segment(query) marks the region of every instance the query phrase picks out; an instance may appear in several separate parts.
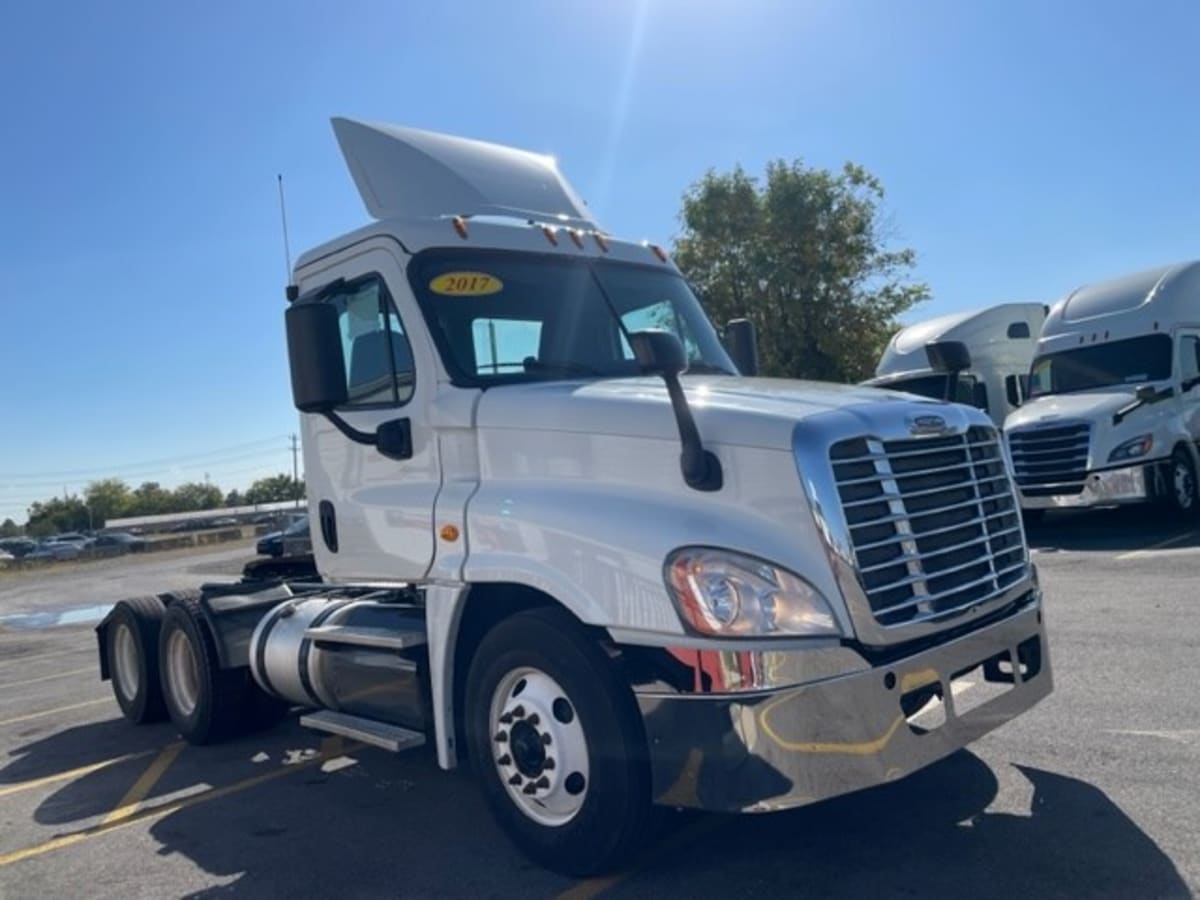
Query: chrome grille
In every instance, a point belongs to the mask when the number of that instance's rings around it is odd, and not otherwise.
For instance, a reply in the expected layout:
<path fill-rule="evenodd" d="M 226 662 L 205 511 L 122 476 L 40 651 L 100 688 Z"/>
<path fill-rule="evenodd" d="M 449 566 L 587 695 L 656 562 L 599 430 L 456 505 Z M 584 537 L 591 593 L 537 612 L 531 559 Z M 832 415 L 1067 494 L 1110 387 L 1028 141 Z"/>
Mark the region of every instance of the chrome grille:
<path fill-rule="evenodd" d="M 995 428 L 974 425 L 961 435 L 889 441 L 861 438 L 840 441 L 830 447 L 830 458 L 853 549 L 858 577 L 877 623 L 887 627 L 945 618 L 997 596 L 1024 577 L 1027 566 L 1019 513 Z"/>
<path fill-rule="evenodd" d="M 1009 432 L 1007 436 L 1016 482 L 1022 493 L 1028 496 L 1067 495 L 1081 493 L 1086 480 L 1091 426 L 1087 423 L 1056 423 L 1051 425 L 1029 427 Z"/>

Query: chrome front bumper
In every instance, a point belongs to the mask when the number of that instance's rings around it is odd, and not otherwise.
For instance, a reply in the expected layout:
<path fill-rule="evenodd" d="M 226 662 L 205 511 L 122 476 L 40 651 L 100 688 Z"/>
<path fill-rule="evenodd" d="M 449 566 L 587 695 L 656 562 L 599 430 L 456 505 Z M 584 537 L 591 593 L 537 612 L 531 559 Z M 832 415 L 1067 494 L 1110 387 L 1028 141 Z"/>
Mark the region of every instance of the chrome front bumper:
<path fill-rule="evenodd" d="M 1147 481 L 1147 467 L 1153 463 L 1139 463 L 1138 465 L 1089 473 L 1082 491 L 1076 494 L 1037 496 L 1028 496 L 1020 489 L 1020 504 L 1023 509 L 1057 509 L 1082 508 L 1144 502 L 1150 497 Z"/>
<path fill-rule="evenodd" d="M 762 811 L 786 809 L 896 780 L 949 755 L 1025 711 L 1051 692 L 1052 678 L 1040 603 L 1035 603 L 997 623 L 894 662 L 847 675 L 750 696 L 734 694 L 640 694 L 637 699 L 646 729 L 656 802 L 667 805 L 726 811 Z M 990 660 L 991 681 L 1011 681 L 1003 693 L 960 715 L 950 682 Z M 905 714 L 900 697 L 929 691 L 939 685 L 944 697 L 944 723 L 934 729 L 923 715 Z M 1007 651 L 1015 673 L 1004 675 L 995 660 Z"/>

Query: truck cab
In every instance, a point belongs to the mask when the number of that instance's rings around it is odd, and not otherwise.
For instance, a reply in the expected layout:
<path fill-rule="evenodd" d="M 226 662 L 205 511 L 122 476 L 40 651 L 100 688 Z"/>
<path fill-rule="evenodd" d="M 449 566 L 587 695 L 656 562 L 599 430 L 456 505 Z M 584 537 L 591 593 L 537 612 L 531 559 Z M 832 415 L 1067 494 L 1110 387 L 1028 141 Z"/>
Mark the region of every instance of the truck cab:
<path fill-rule="evenodd" d="M 1006 417 L 1020 405 L 1025 395 L 1029 370 L 1048 307 L 1037 302 L 1013 302 L 948 314 L 904 327 L 891 338 L 878 364 L 875 377 L 863 384 L 967 404 L 983 410 L 997 426 L 1002 426 Z M 969 364 L 956 373 L 948 372 L 929 356 L 928 347 L 956 341 L 965 347 Z"/>
<path fill-rule="evenodd" d="M 1079 288 L 1055 305 L 1046 321 L 1031 368 L 1027 402 L 1007 418 L 1005 426 L 1023 509 L 1033 511 L 1162 502 L 1182 517 L 1191 518 L 1200 506 L 1197 493 L 1197 446 L 1200 431 L 1200 261 L 1160 267 Z"/>
<path fill-rule="evenodd" d="M 640 845 L 653 804 L 736 812 L 784 809 L 893 780 L 939 759 L 1030 708 L 1052 690 L 1040 595 L 998 429 L 980 410 L 868 388 L 754 377 L 753 341 L 735 324 L 732 356 L 665 251 L 605 233 L 548 156 L 395 126 L 337 119 L 333 127 L 373 223 L 305 254 L 297 261 L 286 314 L 293 397 L 300 412 L 312 542 L 320 579 L 209 589 L 198 597 L 118 608 L 101 627 L 102 667 L 130 719 L 143 721 L 155 691 L 184 737 L 200 743 L 241 726 L 254 696 L 307 709 L 301 723 L 395 750 L 430 741 L 443 769 L 470 760 L 493 814 L 520 849 L 543 865 L 576 875 L 612 869 Z M 150 634 L 156 635 L 159 680 L 127 677 Z M 973 709 L 956 698 L 963 678 L 996 691 Z"/>

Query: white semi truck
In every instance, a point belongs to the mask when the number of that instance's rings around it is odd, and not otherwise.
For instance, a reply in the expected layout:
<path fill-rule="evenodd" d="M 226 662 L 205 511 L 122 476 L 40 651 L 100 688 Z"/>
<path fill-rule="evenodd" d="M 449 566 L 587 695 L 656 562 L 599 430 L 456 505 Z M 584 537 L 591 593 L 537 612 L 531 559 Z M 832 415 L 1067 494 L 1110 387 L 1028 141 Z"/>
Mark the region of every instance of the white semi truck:
<path fill-rule="evenodd" d="M 653 804 L 730 811 L 780 810 L 894 780 L 946 756 L 1028 709 L 1052 690 L 1041 598 L 997 428 L 978 410 L 876 390 L 756 378 L 752 330 L 737 322 L 726 330 L 737 365 L 662 249 L 606 235 L 548 157 L 450 136 L 341 119 L 333 127 L 373 223 L 305 254 L 296 264 L 286 317 L 294 400 L 300 411 L 316 577 L 272 580 L 264 569 L 240 583 L 120 602 L 98 628 L 102 675 L 133 722 L 167 715 L 187 740 L 202 744 L 277 719 L 289 707 L 305 707 L 302 724 L 397 751 L 431 741 L 443 769 L 471 761 L 493 813 L 516 844 L 539 864 L 574 875 L 606 870 L 639 845 Z M 962 678 L 999 693 L 971 710 L 957 694 Z"/>
<path fill-rule="evenodd" d="M 1028 401 L 1006 419 L 1005 429 L 1024 510 L 1036 513 L 1053 508 L 1082 508 L 1159 501 L 1183 517 L 1193 518 L 1200 509 L 1197 480 L 1200 463 L 1196 448 L 1200 438 L 1200 261 L 1156 268 L 1077 289 L 1054 306 L 1044 325 L 1030 373 Z"/>
<path fill-rule="evenodd" d="M 1021 404 L 1039 335 L 1049 308 L 1038 302 L 1013 302 L 948 314 L 904 327 L 891 338 L 868 385 L 969 404 L 985 411 L 997 426 L 1002 426 L 1006 417 Z M 951 342 L 959 343 L 966 349 L 958 371 L 947 371 L 946 358 L 937 351 Z"/>

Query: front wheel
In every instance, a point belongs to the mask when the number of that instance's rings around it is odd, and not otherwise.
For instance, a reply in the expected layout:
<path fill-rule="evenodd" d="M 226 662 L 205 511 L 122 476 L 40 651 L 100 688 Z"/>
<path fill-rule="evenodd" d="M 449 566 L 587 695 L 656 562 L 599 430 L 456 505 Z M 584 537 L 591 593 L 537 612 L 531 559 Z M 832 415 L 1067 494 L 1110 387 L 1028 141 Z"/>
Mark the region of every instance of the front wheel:
<path fill-rule="evenodd" d="M 1200 505 L 1195 469 L 1190 454 L 1182 447 L 1175 450 L 1169 462 L 1168 479 L 1168 500 L 1173 511 L 1181 519 L 1189 520 L 1194 518 Z"/>
<path fill-rule="evenodd" d="M 521 613 L 497 625 L 480 644 L 467 677 L 466 724 L 470 757 L 492 811 L 515 844 L 542 867 L 580 877 L 614 868 L 635 848 L 647 829 L 650 811 L 650 785 L 645 740 L 629 687 L 622 682 L 610 661 L 567 613 L 548 607 Z"/>

